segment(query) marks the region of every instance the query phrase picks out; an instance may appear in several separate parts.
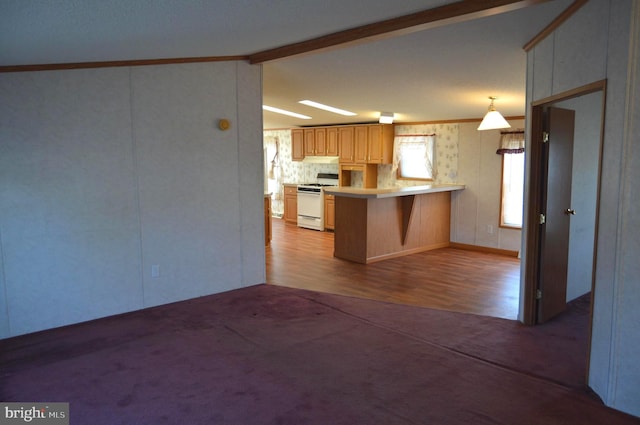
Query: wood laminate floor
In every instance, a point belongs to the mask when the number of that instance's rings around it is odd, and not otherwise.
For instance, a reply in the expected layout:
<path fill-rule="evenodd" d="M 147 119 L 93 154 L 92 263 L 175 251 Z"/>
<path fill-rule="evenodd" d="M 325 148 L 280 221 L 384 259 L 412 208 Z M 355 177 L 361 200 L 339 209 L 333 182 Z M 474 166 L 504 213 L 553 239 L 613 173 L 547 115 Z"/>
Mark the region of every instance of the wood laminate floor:
<path fill-rule="evenodd" d="M 447 248 L 425 252 L 365 265 L 350 262 L 333 257 L 334 233 L 300 228 L 275 217 L 272 221 L 272 241 L 266 252 L 267 283 L 282 286 L 432 308 L 512 319 L 517 319 L 519 298 L 520 264 L 519 259 L 494 254 Z"/>

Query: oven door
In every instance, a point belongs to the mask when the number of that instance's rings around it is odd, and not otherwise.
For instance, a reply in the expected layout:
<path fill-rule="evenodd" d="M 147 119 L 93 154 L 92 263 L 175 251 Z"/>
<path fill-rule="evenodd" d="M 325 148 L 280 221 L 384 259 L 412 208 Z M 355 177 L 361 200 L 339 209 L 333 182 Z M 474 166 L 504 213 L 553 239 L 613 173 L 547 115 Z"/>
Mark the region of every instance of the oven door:
<path fill-rule="evenodd" d="M 324 230 L 324 199 L 322 191 L 317 192 L 297 191 L 297 205 L 298 215 L 297 222 L 298 226 L 318 230 Z"/>

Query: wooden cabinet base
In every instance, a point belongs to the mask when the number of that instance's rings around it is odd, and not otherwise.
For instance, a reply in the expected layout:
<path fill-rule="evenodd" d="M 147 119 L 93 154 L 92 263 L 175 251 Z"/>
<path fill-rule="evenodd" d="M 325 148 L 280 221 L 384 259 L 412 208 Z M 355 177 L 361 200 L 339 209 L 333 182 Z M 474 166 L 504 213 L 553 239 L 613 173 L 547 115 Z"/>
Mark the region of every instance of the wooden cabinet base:
<path fill-rule="evenodd" d="M 362 174 L 362 188 L 377 188 L 377 178 L 378 176 L 376 164 L 340 164 L 339 171 L 339 186 L 352 186 L 352 172 L 358 172 Z"/>
<path fill-rule="evenodd" d="M 334 195 L 326 194 L 324 196 L 325 213 L 324 211 L 325 225 L 325 230 L 335 230 L 335 199 Z"/>
<path fill-rule="evenodd" d="M 284 215 L 283 217 L 286 222 L 293 223 L 297 223 L 297 185 L 285 184 L 284 187 Z"/>
<path fill-rule="evenodd" d="M 440 192 L 387 198 L 357 198 L 336 196 L 335 219 L 334 257 L 365 264 L 415 253 L 450 246 L 450 192 Z"/>
<path fill-rule="evenodd" d="M 271 198 L 271 194 L 265 194 L 264 199 L 264 208 L 265 230 L 265 246 L 269 246 L 272 238 L 272 217 Z"/>

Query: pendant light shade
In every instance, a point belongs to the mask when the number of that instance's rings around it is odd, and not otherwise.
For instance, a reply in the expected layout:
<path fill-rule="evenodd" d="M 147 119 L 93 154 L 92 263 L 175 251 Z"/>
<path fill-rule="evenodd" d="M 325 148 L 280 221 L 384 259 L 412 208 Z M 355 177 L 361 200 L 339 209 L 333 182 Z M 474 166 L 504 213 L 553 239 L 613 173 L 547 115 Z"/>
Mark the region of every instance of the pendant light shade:
<path fill-rule="evenodd" d="M 488 111 L 477 130 L 489 130 L 506 128 L 510 128 L 510 125 L 499 112 L 495 109 L 494 105 L 494 101 L 497 97 L 488 97 L 491 101 L 489 106 Z"/>

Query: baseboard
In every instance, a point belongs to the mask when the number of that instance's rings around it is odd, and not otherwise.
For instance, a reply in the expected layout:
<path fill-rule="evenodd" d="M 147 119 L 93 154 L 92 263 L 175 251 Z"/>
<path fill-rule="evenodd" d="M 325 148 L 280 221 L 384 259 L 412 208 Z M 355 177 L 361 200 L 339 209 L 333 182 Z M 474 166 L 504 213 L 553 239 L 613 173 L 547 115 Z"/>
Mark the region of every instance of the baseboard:
<path fill-rule="evenodd" d="M 519 258 L 519 251 L 516 251 L 503 249 L 474 245 L 466 244 L 451 242 L 449 246 L 452 248 L 481 252 L 489 253 L 507 256 L 512 257 Z"/>

